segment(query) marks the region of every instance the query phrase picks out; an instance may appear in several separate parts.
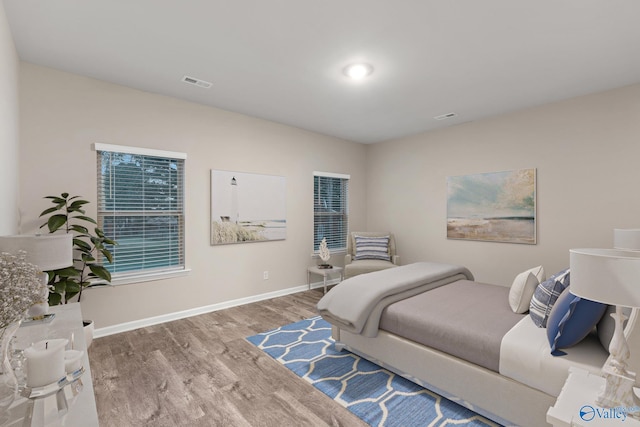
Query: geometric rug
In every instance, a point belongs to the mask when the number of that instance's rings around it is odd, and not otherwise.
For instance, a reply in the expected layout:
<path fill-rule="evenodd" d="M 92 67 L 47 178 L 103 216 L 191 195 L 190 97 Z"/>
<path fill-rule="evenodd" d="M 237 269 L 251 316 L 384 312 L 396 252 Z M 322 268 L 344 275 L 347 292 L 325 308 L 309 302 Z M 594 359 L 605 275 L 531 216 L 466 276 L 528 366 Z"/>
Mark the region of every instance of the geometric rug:
<path fill-rule="evenodd" d="M 438 427 L 443 426 L 494 427 L 498 425 L 474 412 L 346 350 L 337 351 L 331 335 L 331 325 L 318 316 L 246 338 L 253 344 L 360 418 L 371 426 L 401 427 L 428 426 Z"/>

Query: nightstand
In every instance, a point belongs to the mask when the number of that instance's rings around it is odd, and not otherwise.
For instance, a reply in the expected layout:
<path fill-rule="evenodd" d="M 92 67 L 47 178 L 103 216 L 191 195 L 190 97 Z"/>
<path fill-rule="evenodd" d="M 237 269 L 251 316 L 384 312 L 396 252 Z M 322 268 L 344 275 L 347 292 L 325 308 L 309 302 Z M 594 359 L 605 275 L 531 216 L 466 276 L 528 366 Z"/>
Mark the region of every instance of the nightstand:
<path fill-rule="evenodd" d="M 555 404 L 547 411 L 546 421 L 555 427 L 570 427 L 574 426 L 585 427 L 604 427 L 608 426 L 627 427 L 640 427 L 640 421 L 627 416 L 625 409 L 640 414 L 640 408 L 601 408 L 595 404 L 596 399 L 605 382 L 604 378 L 593 374 L 585 370 L 570 366 L 568 377 Z"/>
<path fill-rule="evenodd" d="M 333 274 L 340 274 L 340 280 L 343 281 L 343 268 L 341 267 L 333 266 L 332 268 L 324 269 L 320 268 L 316 266 L 310 266 L 307 270 L 308 287 L 311 289 L 310 275 L 315 274 L 323 276 L 323 280 L 324 292 L 326 295 L 327 287 L 327 277 Z"/>

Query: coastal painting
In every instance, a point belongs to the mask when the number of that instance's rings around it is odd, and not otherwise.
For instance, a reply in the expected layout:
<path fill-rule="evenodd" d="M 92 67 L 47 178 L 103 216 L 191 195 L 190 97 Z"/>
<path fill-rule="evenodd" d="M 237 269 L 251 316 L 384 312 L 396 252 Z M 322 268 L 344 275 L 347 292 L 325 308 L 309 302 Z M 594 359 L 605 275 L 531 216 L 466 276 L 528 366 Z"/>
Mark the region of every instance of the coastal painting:
<path fill-rule="evenodd" d="M 530 244 L 536 244 L 536 169 L 520 169 L 518 170 L 447 177 L 447 238 L 499 242 Z"/>
<path fill-rule="evenodd" d="M 216 170 L 211 170 L 211 245 L 219 245 L 240 243 L 269 241 L 286 239 L 286 177 L 239 172 Z"/>

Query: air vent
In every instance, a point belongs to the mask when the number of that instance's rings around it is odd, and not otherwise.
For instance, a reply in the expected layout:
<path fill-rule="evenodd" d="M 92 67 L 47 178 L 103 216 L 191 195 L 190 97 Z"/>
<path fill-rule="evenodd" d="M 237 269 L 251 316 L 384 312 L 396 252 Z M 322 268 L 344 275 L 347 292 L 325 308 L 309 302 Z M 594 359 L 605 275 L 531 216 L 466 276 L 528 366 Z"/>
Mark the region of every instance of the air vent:
<path fill-rule="evenodd" d="M 452 112 L 450 113 L 449 113 L 434 117 L 435 120 L 444 120 L 452 118 L 457 116 L 457 114 Z"/>
<path fill-rule="evenodd" d="M 198 79 L 188 76 L 184 76 L 182 79 L 183 82 L 195 85 L 204 88 L 209 89 L 212 85 L 212 84 L 203 80 Z"/>

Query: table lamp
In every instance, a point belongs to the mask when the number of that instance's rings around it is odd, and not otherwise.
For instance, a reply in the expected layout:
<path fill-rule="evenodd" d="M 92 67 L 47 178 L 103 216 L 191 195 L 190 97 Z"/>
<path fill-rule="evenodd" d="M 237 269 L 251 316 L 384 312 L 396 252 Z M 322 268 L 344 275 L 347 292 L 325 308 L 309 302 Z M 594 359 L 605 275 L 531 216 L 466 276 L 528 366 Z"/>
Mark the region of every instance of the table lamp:
<path fill-rule="evenodd" d="M 609 347 L 609 356 L 602 370 L 602 375 L 605 379 L 605 385 L 595 403 L 606 408 L 623 407 L 628 408 L 640 406 L 640 402 L 634 393 L 633 387 L 636 381 L 635 373 L 627 369 L 630 352 L 624 332 L 624 322 L 627 318 L 622 312 L 622 307 L 640 308 L 640 251 L 616 249 L 570 249 L 571 293 L 582 298 L 616 306 L 616 311 L 611 315 L 615 322 L 614 334 Z"/>
<path fill-rule="evenodd" d="M 15 255 L 21 250 L 26 252 L 26 261 L 37 266 L 42 274 L 42 300 L 29 309 L 27 314 L 34 317 L 41 316 L 48 313 L 48 289 L 47 284 L 48 276 L 44 271 L 54 270 L 64 268 L 73 265 L 73 245 L 72 241 L 73 235 L 69 233 L 62 234 L 32 235 L 20 235 L 0 236 L 0 252 L 7 252 Z"/>

